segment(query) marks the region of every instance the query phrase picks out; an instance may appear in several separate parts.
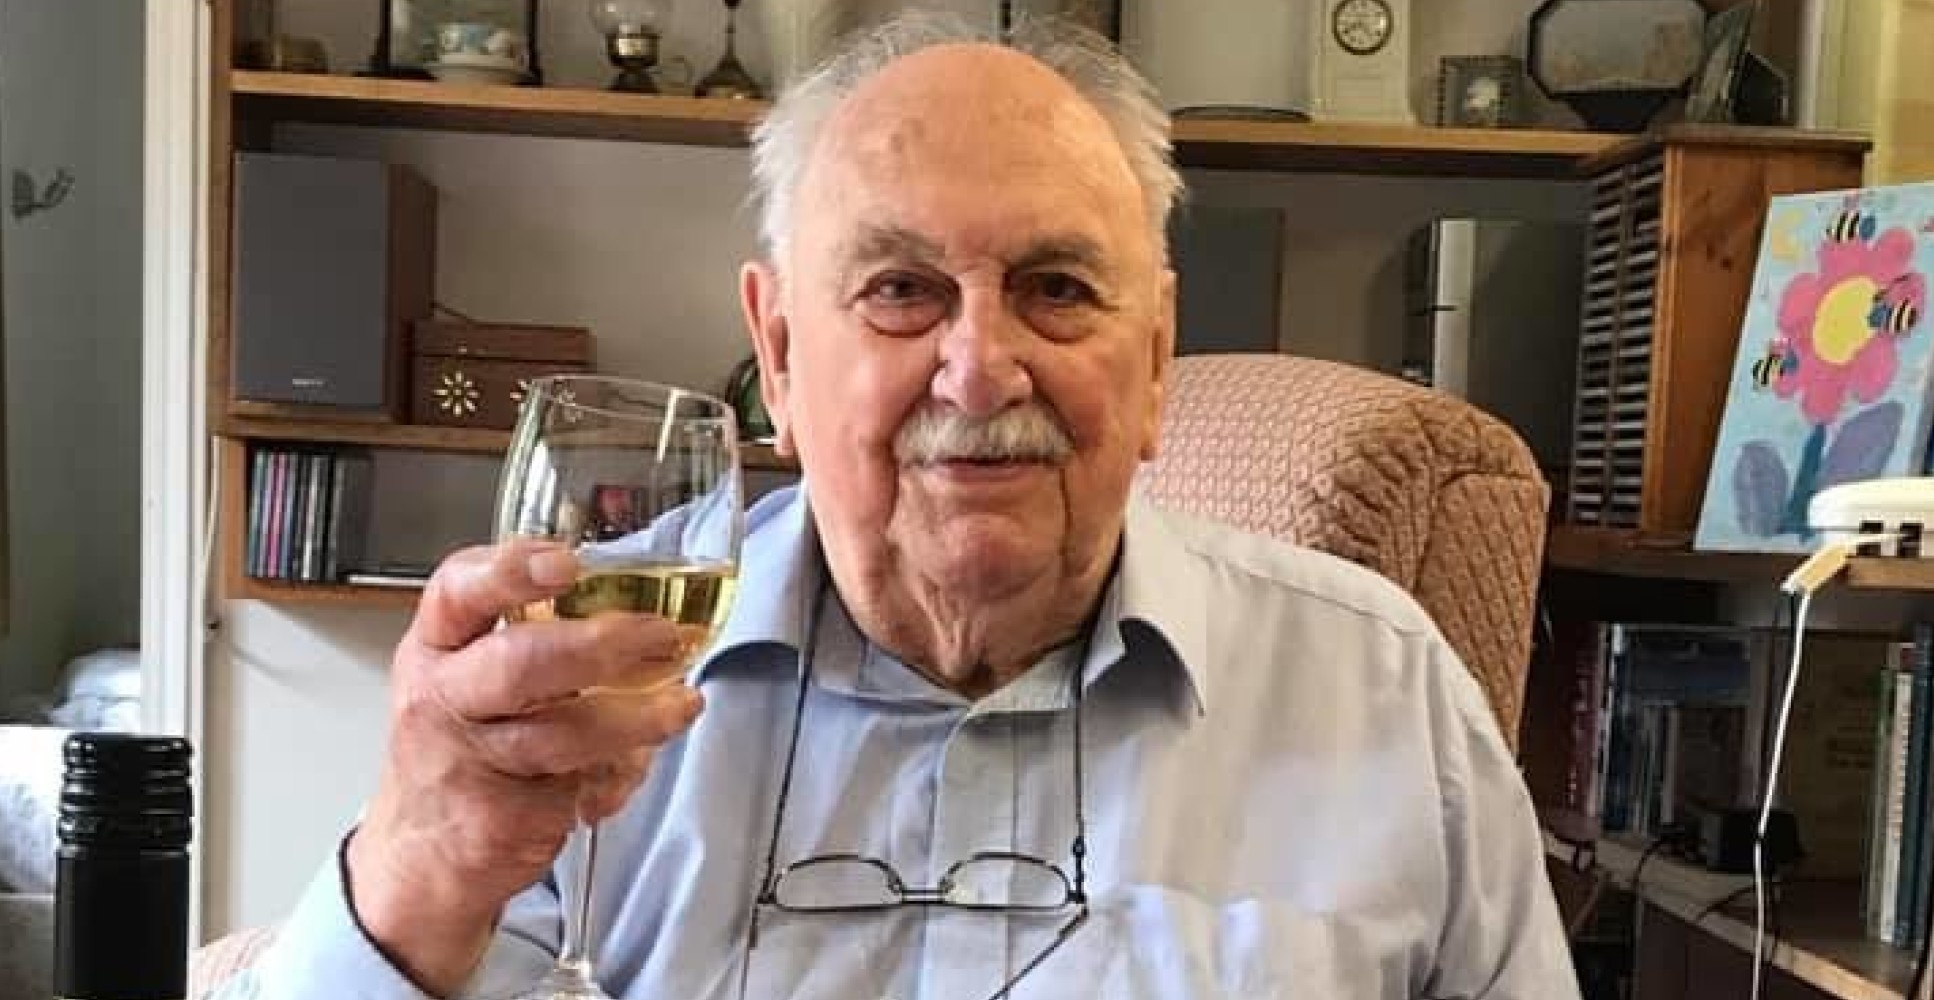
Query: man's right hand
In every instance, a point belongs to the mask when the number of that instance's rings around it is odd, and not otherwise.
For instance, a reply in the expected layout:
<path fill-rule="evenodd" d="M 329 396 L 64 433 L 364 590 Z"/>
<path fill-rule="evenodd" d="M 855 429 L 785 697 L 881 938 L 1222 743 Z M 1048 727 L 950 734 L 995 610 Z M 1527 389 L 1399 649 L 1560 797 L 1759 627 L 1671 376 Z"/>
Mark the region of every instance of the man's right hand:
<path fill-rule="evenodd" d="M 458 992 L 481 960 L 505 903 L 544 875 L 579 818 L 599 819 L 618 810 L 643 777 L 653 749 L 687 729 L 701 710 L 699 694 L 680 683 L 679 635 L 667 621 L 653 616 L 622 614 L 495 627 L 503 615 L 566 591 L 579 572 L 575 555 L 554 543 L 517 542 L 462 551 L 439 566 L 393 659 L 391 735 L 378 792 L 348 846 L 349 890 L 359 922 L 400 971 L 433 996 Z"/>

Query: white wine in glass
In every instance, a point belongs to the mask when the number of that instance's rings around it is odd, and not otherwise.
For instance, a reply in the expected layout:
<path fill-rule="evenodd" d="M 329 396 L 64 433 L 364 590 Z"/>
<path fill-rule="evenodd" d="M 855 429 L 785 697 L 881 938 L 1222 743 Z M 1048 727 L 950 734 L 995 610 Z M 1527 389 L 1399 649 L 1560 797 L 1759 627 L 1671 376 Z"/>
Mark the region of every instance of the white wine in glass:
<path fill-rule="evenodd" d="M 528 605 L 506 616 L 510 623 L 588 617 L 611 612 L 655 614 L 676 625 L 682 637 L 681 662 L 688 666 L 709 645 L 728 614 L 736 591 L 738 559 L 743 532 L 743 477 L 739 464 L 735 416 L 729 405 L 702 393 L 630 379 L 590 375 L 548 377 L 531 382 L 505 464 L 498 500 L 497 538 L 546 538 L 572 545 L 582 564 L 578 581 L 560 597 Z M 594 978 L 591 919 L 597 840 L 595 824 L 579 829 L 585 845 L 565 899 L 564 938 L 552 972 L 514 1000 L 609 1000 Z"/>

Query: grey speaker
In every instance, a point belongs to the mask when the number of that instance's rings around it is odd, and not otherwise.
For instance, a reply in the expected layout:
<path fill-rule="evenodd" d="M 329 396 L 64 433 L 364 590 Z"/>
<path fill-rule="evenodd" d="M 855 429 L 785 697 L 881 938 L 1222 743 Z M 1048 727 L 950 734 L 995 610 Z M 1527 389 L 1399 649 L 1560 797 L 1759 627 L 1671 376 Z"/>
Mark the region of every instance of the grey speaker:
<path fill-rule="evenodd" d="M 431 315 L 435 266 L 435 193 L 428 183 L 408 168 L 376 161 L 242 151 L 236 156 L 234 194 L 234 279 L 231 333 L 234 412 L 275 414 L 290 407 L 327 408 L 326 417 L 403 421 L 407 412 L 408 342 L 410 324 Z"/>

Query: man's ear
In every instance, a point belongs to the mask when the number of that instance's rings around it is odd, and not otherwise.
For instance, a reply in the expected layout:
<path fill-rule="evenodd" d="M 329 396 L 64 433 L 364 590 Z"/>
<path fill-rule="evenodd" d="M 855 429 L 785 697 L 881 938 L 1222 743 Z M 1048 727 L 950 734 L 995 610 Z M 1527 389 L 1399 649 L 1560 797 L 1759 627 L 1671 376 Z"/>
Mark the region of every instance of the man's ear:
<path fill-rule="evenodd" d="M 1149 409 L 1146 414 L 1140 456 L 1142 461 L 1152 461 L 1158 453 L 1169 379 L 1172 374 L 1176 333 L 1176 311 L 1175 307 L 1176 277 L 1173 271 L 1165 268 L 1161 276 L 1156 318 L 1151 338 L 1151 390 L 1149 396 Z"/>
<path fill-rule="evenodd" d="M 789 388 L 790 384 L 789 327 L 782 308 L 781 281 L 776 269 L 764 261 L 749 261 L 741 269 L 741 301 L 744 318 L 755 349 L 759 367 L 761 396 L 775 427 L 775 451 L 786 456 L 794 455 L 791 425 Z"/>

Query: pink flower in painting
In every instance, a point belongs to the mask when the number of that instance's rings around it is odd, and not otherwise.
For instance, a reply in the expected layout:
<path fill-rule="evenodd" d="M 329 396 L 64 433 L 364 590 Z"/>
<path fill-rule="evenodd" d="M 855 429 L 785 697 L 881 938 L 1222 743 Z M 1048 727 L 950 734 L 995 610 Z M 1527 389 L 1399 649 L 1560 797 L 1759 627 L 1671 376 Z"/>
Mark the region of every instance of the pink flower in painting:
<path fill-rule="evenodd" d="M 1926 309 L 1925 277 L 1909 269 L 1915 239 L 1909 231 L 1895 226 L 1870 240 L 1858 238 L 1825 241 L 1818 249 L 1817 270 L 1791 278 L 1780 298 L 1778 324 L 1798 363 L 1780 374 L 1773 387 L 1782 399 L 1798 394 L 1801 408 L 1808 421 L 1819 426 L 1833 422 L 1845 406 L 1849 394 L 1862 403 L 1872 403 L 1884 394 L 1898 370 L 1896 342 Z"/>

